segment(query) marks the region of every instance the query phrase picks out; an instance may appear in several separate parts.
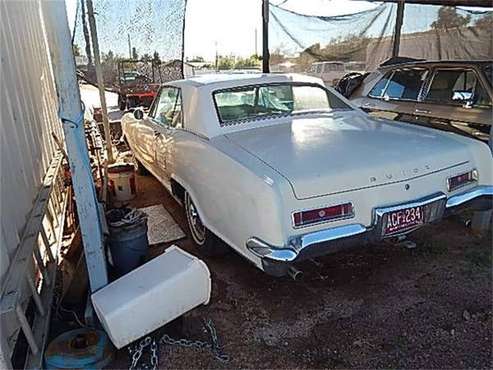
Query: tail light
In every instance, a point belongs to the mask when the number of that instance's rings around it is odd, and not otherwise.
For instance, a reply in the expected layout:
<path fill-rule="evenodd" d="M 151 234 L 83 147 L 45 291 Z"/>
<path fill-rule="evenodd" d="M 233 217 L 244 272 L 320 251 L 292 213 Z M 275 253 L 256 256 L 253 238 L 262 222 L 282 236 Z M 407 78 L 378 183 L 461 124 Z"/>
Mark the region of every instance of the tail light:
<path fill-rule="evenodd" d="M 447 179 L 447 187 L 449 192 L 451 192 L 457 189 L 473 182 L 477 181 L 479 177 L 478 172 L 475 168 L 474 170 L 451 177 Z"/>
<path fill-rule="evenodd" d="M 303 211 L 295 212 L 292 216 L 293 220 L 293 224 L 295 228 L 339 219 L 352 217 L 354 216 L 353 207 L 352 203 L 347 203 L 334 206 L 326 207 Z"/>

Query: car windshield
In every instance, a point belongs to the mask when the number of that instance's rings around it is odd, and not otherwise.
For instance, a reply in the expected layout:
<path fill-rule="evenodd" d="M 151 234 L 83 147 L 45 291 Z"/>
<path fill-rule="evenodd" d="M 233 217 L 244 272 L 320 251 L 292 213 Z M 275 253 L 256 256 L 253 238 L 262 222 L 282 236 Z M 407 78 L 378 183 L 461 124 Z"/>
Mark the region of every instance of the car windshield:
<path fill-rule="evenodd" d="M 217 109 L 220 122 L 222 126 L 228 122 L 259 119 L 305 112 L 324 111 L 337 109 L 350 110 L 350 106 L 345 103 L 336 96 L 320 86 L 315 84 L 303 84 L 282 83 L 278 84 L 257 85 L 221 90 L 214 93 L 214 98 Z"/>

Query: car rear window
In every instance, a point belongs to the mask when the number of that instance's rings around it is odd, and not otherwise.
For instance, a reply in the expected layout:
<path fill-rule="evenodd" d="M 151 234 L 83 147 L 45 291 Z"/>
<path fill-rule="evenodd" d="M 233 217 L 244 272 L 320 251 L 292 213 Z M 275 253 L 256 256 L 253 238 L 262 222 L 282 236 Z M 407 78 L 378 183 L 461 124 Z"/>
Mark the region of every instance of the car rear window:
<path fill-rule="evenodd" d="M 350 109 L 352 108 L 335 95 L 318 85 L 314 84 L 303 84 L 281 83 L 277 84 L 254 85 L 221 90 L 214 92 L 213 96 L 221 126 L 227 125 L 228 123 L 240 121 L 251 120 L 287 115 L 294 113 L 312 111 L 324 111 L 338 109 Z"/>

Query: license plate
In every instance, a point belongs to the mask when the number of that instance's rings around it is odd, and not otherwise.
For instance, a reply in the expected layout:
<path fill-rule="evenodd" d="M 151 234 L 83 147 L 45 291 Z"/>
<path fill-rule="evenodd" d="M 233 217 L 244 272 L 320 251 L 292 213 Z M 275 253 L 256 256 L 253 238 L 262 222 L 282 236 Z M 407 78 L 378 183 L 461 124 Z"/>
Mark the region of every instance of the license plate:
<path fill-rule="evenodd" d="M 386 213 L 384 220 L 384 231 L 383 235 L 386 236 L 406 231 L 414 228 L 424 223 L 424 211 L 422 206 L 417 206 Z"/>

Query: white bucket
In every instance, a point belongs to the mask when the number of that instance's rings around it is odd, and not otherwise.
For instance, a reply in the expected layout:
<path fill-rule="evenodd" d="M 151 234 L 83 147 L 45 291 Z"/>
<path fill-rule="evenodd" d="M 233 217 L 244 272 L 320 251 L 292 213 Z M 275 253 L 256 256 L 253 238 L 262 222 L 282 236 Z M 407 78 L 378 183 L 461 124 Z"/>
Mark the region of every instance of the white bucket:
<path fill-rule="evenodd" d="M 136 195 L 136 186 L 135 167 L 131 164 L 116 164 L 108 166 L 109 188 L 113 196 L 115 201 L 120 202 L 125 202 L 134 199 Z"/>
<path fill-rule="evenodd" d="M 95 311 L 102 325 L 116 347 L 121 348 L 141 337 L 168 323 L 199 305 L 208 303 L 211 291 L 210 273 L 204 262 L 173 245 L 162 254 L 99 290 L 91 296 Z"/>

